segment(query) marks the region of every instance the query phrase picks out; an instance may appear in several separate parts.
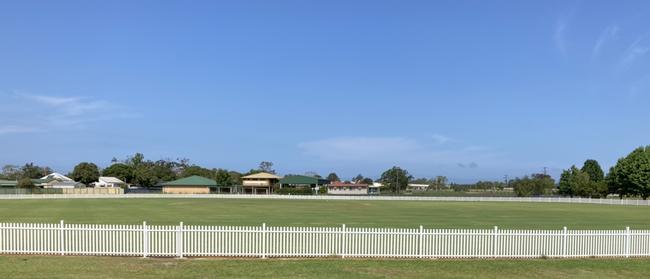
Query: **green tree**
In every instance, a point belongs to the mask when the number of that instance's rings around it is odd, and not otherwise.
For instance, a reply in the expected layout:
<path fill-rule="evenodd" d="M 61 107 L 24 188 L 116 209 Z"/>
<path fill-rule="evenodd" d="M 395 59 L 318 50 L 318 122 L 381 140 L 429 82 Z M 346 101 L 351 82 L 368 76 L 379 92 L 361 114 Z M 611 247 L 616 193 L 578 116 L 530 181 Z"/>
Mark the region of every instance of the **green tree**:
<path fill-rule="evenodd" d="M 187 177 L 195 175 L 204 177 L 209 178 L 214 178 L 215 174 L 216 173 L 212 170 L 195 165 L 193 165 L 183 169 L 181 173 L 179 174 L 179 178 Z"/>
<path fill-rule="evenodd" d="M 215 180 L 219 186 L 228 186 L 235 185 L 235 184 L 230 174 L 227 170 L 223 169 L 217 169 L 215 175 Z"/>
<path fill-rule="evenodd" d="M 17 184 L 17 188 L 28 188 L 30 189 L 35 187 L 35 186 L 31 180 L 31 179 L 26 177 L 21 179 L 20 179 Z"/>
<path fill-rule="evenodd" d="M 4 165 L 2 169 L 2 173 L 5 178 L 5 179 L 12 180 L 18 180 L 21 176 L 22 178 L 22 171 L 20 167 L 16 165 Z"/>
<path fill-rule="evenodd" d="M 530 176 L 525 176 L 522 178 L 517 178 L 513 180 L 511 184 L 514 190 L 517 195 L 522 197 L 537 196 L 548 194 L 551 192 L 555 185 L 554 181 L 549 175 L 545 174 L 534 174 Z"/>
<path fill-rule="evenodd" d="M 340 179 L 338 175 L 334 172 L 333 172 L 329 174 L 328 173 L 327 179 L 332 182 L 336 182 L 341 180 Z"/>
<path fill-rule="evenodd" d="M 448 180 L 446 176 L 436 176 L 433 180 L 430 187 L 432 186 L 437 190 L 439 190 L 446 187 L 448 182 Z"/>
<path fill-rule="evenodd" d="M 37 179 L 47 175 L 53 171 L 48 167 L 42 167 L 35 165 L 32 163 L 26 163 L 21 169 L 22 173 L 22 177 L 32 178 L 33 179 Z"/>
<path fill-rule="evenodd" d="M 406 189 L 409 182 L 413 177 L 405 170 L 399 167 L 395 166 L 381 174 L 380 182 L 393 192 L 397 192 L 398 193 L 402 190 Z"/>
<path fill-rule="evenodd" d="M 261 172 L 266 172 L 271 174 L 275 174 L 276 173 L 274 169 L 273 168 L 274 163 L 267 161 L 261 161 L 258 168 Z"/>
<path fill-rule="evenodd" d="M 604 173 L 601 167 L 597 161 L 592 159 L 589 159 L 584 162 L 582 169 L 581 167 L 581 171 L 586 173 L 588 174 L 591 181 L 596 182 L 604 181 Z"/>
<path fill-rule="evenodd" d="M 134 168 L 133 166 L 121 163 L 115 163 L 110 166 L 102 171 L 103 176 L 115 177 L 127 183 L 132 183 L 134 176 Z"/>
<path fill-rule="evenodd" d="M 71 175 L 73 180 L 83 183 L 87 185 L 93 182 L 98 181 L 100 174 L 98 167 L 93 163 L 86 162 L 82 162 L 75 167 Z"/>
<path fill-rule="evenodd" d="M 646 146 L 637 148 L 624 158 L 619 159 L 617 163 L 610 171 L 607 178 L 610 193 L 616 193 L 622 198 L 625 196 L 639 196 L 644 199 L 647 199 L 650 194 L 650 146 Z"/>

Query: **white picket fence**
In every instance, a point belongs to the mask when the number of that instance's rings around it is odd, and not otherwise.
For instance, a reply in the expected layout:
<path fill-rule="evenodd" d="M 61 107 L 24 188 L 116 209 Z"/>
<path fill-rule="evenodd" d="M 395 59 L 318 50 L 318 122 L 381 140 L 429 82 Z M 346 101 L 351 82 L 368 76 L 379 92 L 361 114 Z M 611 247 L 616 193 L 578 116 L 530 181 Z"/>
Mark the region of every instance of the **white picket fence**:
<path fill-rule="evenodd" d="M 501 230 L 496 227 L 492 229 L 440 229 L 410 228 L 349 228 L 344 225 L 340 227 L 281 227 L 253 226 L 186 226 L 181 223 L 176 226 L 152 225 L 122 225 L 66 224 L 62 221 L 58 224 L 0 223 L 0 253 L 11 254 L 92 255 L 158 257 L 201 257 L 212 256 L 235 257 L 378 257 L 407 258 L 491 258 L 568 257 L 613 257 L 650 256 L 650 230 L 566 230 Z"/>
<path fill-rule="evenodd" d="M 319 195 L 274 195 L 228 194 L 124 194 L 116 195 L 70 194 L 46 194 L 20 195 L 0 195 L 0 200 L 43 199 L 154 199 L 170 198 L 175 199 L 253 199 L 278 200 L 353 200 L 376 201 L 443 201 L 466 202 L 524 202 L 547 203 L 568 203 L 591 204 L 614 205 L 646 206 L 650 206 L 650 200 L 626 199 L 614 199 L 610 198 L 606 199 L 577 198 L 557 197 L 444 197 L 422 196 L 341 196 Z"/>

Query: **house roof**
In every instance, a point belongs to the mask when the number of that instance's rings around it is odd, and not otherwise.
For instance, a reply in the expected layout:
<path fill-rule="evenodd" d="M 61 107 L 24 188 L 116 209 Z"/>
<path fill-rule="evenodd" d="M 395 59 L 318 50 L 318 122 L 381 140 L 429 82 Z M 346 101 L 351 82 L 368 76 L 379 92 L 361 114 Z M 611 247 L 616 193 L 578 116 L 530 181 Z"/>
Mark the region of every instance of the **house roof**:
<path fill-rule="evenodd" d="M 242 179 L 278 179 L 282 178 L 276 175 L 264 172 L 259 172 L 261 173 L 250 174 L 252 175 L 243 176 Z"/>
<path fill-rule="evenodd" d="M 72 181 L 74 180 L 70 178 L 59 173 L 58 173 L 55 172 L 41 178 L 42 179 L 56 180 L 65 181 Z"/>
<path fill-rule="evenodd" d="M 299 185 L 324 184 L 329 184 L 329 180 L 325 179 L 321 179 L 314 177 L 298 175 L 292 175 L 290 176 L 286 176 L 280 180 L 280 184 L 295 184 Z"/>
<path fill-rule="evenodd" d="M 368 184 L 364 184 L 360 183 L 359 184 L 353 183 L 335 182 L 332 183 L 328 185 L 332 187 L 364 187 L 362 188 L 368 187 Z"/>
<path fill-rule="evenodd" d="M 17 181 L 15 180 L 0 180 L 0 187 L 16 187 L 17 185 Z"/>
<path fill-rule="evenodd" d="M 163 186 L 206 186 L 208 187 L 213 186 L 213 187 L 217 186 L 217 182 L 211 179 L 194 175 L 196 176 L 191 176 L 173 181 L 167 182 L 160 184 Z"/>
<path fill-rule="evenodd" d="M 125 182 L 115 177 L 99 177 L 99 181 L 107 183 L 120 183 L 124 184 Z"/>

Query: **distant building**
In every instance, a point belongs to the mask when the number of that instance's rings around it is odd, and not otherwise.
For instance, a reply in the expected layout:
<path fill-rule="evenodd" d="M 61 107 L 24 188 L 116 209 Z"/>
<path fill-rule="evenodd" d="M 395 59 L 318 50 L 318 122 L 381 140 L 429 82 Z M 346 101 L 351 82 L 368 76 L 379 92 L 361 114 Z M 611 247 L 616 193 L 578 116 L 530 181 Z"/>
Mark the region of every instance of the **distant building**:
<path fill-rule="evenodd" d="M 270 194 L 273 190 L 273 186 L 279 182 L 281 178 L 276 175 L 264 172 L 260 172 L 242 177 L 242 189 L 244 193 L 251 194 Z"/>
<path fill-rule="evenodd" d="M 102 188 L 109 188 L 120 187 L 127 186 L 125 182 L 117 178 L 113 177 L 99 177 L 98 182 L 95 182 L 91 184 L 95 187 Z"/>
<path fill-rule="evenodd" d="M 380 194 L 380 189 L 385 186 L 383 184 L 378 182 L 374 182 L 373 184 L 368 186 L 368 194 L 372 194 L 371 195 L 375 194 Z"/>
<path fill-rule="evenodd" d="M 41 179 L 46 180 L 54 180 L 63 182 L 64 181 L 72 181 L 74 180 L 70 178 L 59 173 L 58 173 L 55 172 L 48 175 L 41 178 Z"/>
<path fill-rule="evenodd" d="M 425 184 L 415 184 L 409 183 L 411 184 L 408 184 L 406 189 L 408 190 L 415 191 L 426 191 L 429 187 L 431 185 Z"/>
<path fill-rule="evenodd" d="M 47 183 L 49 184 L 43 187 L 45 188 L 62 189 L 84 188 L 86 188 L 86 185 L 82 183 L 73 181 L 55 181 L 51 183 Z"/>
<path fill-rule="evenodd" d="M 176 194 L 210 194 L 210 188 L 217 187 L 217 182 L 211 179 L 199 176 L 192 176 L 188 177 L 169 182 L 161 183 L 163 193 Z"/>
<path fill-rule="evenodd" d="M 346 183 L 342 182 L 334 182 L 327 185 L 327 193 L 331 195 L 367 195 L 368 193 L 369 185 L 367 184 Z"/>
<path fill-rule="evenodd" d="M 330 182 L 329 180 L 315 177 L 299 175 L 293 175 L 289 176 L 286 176 L 280 180 L 280 188 L 303 187 L 308 187 L 317 192 L 321 187 L 326 187 Z"/>

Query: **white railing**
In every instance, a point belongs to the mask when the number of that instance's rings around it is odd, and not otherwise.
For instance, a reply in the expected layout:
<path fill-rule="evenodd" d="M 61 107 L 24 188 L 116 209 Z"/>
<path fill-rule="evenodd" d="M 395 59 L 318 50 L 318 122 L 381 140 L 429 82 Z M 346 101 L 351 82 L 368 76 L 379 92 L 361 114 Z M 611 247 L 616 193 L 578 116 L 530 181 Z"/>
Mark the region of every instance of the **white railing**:
<path fill-rule="evenodd" d="M 442 197 L 420 196 L 345 196 L 323 195 L 262 195 L 240 194 L 134 194 L 112 195 L 74 194 L 35 194 L 33 195 L 0 195 L 0 200 L 15 199 L 85 199 L 90 198 L 97 199 L 152 198 L 156 199 L 165 198 L 191 198 L 224 199 L 268 199 L 291 200 L 367 200 L 390 201 L 448 201 L 471 202 L 531 202 L 554 203 L 572 203 L 593 204 L 616 205 L 650 206 L 650 200 L 618 199 L 565 198 L 566 197 Z"/>
<path fill-rule="evenodd" d="M 615 257 L 650 256 L 650 230 L 567 230 L 501 230 L 496 227 L 492 229 L 426 229 L 421 226 L 417 228 L 351 228 L 344 225 L 340 227 L 285 227 L 253 226 L 186 226 L 181 223 L 175 226 L 155 225 L 130 225 L 66 224 L 62 221 L 56 224 L 0 223 L 0 253 L 11 254 L 92 255 L 158 257 L 198 257 L 213 256 L 236 257 L 379 257 L 410 258 L 499 258 L 560 257 Z"/>

